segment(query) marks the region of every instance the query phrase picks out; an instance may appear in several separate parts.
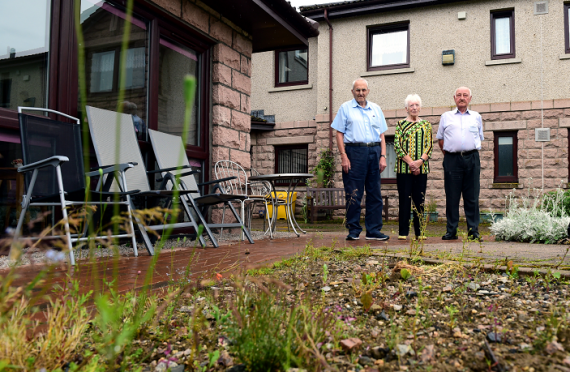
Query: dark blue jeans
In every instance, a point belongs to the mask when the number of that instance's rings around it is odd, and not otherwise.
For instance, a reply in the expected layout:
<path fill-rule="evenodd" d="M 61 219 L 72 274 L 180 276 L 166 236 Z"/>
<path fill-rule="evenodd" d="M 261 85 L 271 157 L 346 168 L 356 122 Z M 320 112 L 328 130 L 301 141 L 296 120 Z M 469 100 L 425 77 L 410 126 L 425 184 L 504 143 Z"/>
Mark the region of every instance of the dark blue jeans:
<path fill-rule="evenodd" d="M 358 147 L 346 146 L 345 150 L 351 165 L 351 168 L 348 173 L 342 172 L 344 186 L 346 199 L 346 226 L 349 230 L 349 234 L 359 235 L 362 230 L 360 223 L 361 203 L 364 192 L 366 189 L 366 206 L 365 225 L 367 232 L 374 234 L 378 233 L 381 229 L 383 225 L 382 218 L 382 212 L 383 204 L 381 195 L 379 162 L 381 149 L 380 146 L 370 147 Z"/>

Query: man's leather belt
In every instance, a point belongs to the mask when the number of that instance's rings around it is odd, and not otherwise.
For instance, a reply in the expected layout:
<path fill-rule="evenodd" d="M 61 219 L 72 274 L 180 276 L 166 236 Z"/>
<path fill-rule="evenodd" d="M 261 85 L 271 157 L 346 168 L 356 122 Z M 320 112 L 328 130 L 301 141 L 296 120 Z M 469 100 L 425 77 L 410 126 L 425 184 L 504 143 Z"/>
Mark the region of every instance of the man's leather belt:
<path fill-rule="evenodd" d="M 343 144 L 346 146 L 357 147 L 372 147 L 379 146 L 380 144 L 380 142 L 369 142 L 367 143 L 347 143 Z"/>
<path fill-rule="evenodd" d="M 476 149 L 473 150 L 466 151 L 454 152 L 448 152 L 451 154 L 455 154 L 463 156 L 469 155 L 479 151 Z"/>

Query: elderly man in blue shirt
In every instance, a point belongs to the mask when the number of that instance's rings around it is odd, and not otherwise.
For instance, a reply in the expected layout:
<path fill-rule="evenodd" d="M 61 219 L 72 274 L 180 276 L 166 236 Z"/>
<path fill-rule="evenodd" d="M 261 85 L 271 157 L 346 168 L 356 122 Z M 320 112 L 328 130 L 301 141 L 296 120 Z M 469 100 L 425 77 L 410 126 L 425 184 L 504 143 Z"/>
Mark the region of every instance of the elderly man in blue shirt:
<path fill-rule="evenodd" d="M 373 240 L 386 240 L 390 238 L 381 232 L 382 226 L 382 211 L 383 205 L 380 186 L 380 174 L 386 167 L 386 148 L 384 132 L 388 129 L 383 112 L 379 106 L 366 100 L 370 91 L 366 80 L 358 79 L 353 82 L 352 94 L 355 98 L 342 104 L 331 126 L 336 132 L 337 145 L 341 155 L 342 163 L 342 174 L 346 197 L 346 225 L 349 231 L 346 240 L 358 240 L 362 229 L 360 224 L 361 204 L 364 191 L 366 189 L 366 213 L 365 217 L 366 239 Z"/>
<path fill-rule="evenodd" d="M 457 108 L 451 111 L 445 112 L 441 117 L 437 134 L 439 145 L 444 154 L 444 182 L 446 198 L 447 231 L 442 240 L 458 240 L 457 231 L 459 219 L 459 203 L 463 193 L 464 207 L 468 230 L 468 238 L 475 240 L 481 240 L 478 229 L 479 225 L 480 164 L 479 152 L 481 148 L 481 143 L 484 139 L 482 119 L 480 113 L 467 109 L 472 97 L 470 89 L 466 87 L 461 87 L 456 90 L 454 97 Z"/>

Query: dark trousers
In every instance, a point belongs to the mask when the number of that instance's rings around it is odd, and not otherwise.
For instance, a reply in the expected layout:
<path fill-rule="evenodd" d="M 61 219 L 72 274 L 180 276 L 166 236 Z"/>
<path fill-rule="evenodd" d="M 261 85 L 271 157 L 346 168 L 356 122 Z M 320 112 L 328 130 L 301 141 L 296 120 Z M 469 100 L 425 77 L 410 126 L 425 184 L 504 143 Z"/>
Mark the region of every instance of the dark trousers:
<path fill-rule="evenodd" d="M 460 198 L 463 193 L 464 209 L 467 222 L 468 234 L 478 234 L 479 220 L 480 169 L 480 160 L 478 152 L 463 156 L 457 153 L 454 154 L 446 152 L 443 161 L 446 199 L 447 233 L 452 234 L 456 234 L 459 220 L 459 208 Z"/>
<path fill-rule="evenodd" d="M 383 204 L 381 195 L 379 163 L 380 155 L 380 146 L 370 147 L 357 147 L 347 146 L 345 150 L 351 165 L 351 168 L 348 173 L 342 172 L 344 186 L 346 199 L 346 225 L 350 234 L 359 235 L 362 230 L 360 223 L 361 203 L 364 192 L 366 189 L 366 206 L 365 225 L 367 232 L 376 233 L 380 231 L 383 225 L 382 218 L 382 212 Z"/>
<path fill-rule="evenodd" d="M 397 173 L 397 185 L 399 197 L 399 236 L 407 236 L 409 233 L 409 226 L 410 212 L 412 204 L 415 205 L 413 219 L 414 230 L 416 237 L 421 235 L 420 221 L 419 216 L 423 215 L 425 197 L 427 182 L 427 174 L 421 174 L 417 175 L 409 174 L 403 174 Z"/>

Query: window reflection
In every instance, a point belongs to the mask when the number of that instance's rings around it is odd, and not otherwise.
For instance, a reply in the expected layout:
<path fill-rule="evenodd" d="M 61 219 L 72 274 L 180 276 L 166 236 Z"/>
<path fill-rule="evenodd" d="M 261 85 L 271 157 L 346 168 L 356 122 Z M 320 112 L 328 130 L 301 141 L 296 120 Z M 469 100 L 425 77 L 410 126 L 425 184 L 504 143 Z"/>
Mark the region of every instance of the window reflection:
<path fill-rule="evenodd" d="M 286 83 L 303 81 L 307 81 L 308 79 L 307 49 L 302 49 L 298 50 L 294 50 L 279 52 L 279 79 L 278 83 Z"/>
<path fill-rule="evenodd" d="M 198 74 L 198 60 L 197 53 L 193 50 L 165 38 L 160 38 L 159 63 L 159 75 L 158 130 L 163 132 L 181 136 L 183 132 L 185 107 L 184 98 L 184 77 L 188 74 L 195 76 L 200 81 Z M 198 105 L 199 101 L 199 95 L 196 95 L 197 98 L 194 103 L 190 125 L 188 129 L 187 145 L 200 146 L 199 139 L 198 121 L 199 115 Z M 199 86 L 197 90 L 199 93 Z"/>
<path fill-rule="evenodd" d="M 46 107 L 47 103 L 48 60 L 49 46 L 49 32 L 50 0 L 28 0 L 26 1 L 6 1 L 2 3 L 2 10 L 0 14 L 0 63 L 0 107 L 15 110 L 20 106 L 29 106 Z"/>
<path fill-rule="evenodd" d="M 134 15 L 132 19 L 128 46 L 126 50 L 122 51 L 122 39 L 126 22 L 126 15 L 123 10 L 113 6 L 109 3 L 92 0 L 82 0 L 81 7 L 81 20 L 84 37 L 85 53 L 86 58 L 85 73 L 87 84 L 87 104 L 96 107 L 111 110 L 117 110 L 118 106 L 126 113 L 133 115 L 133 122 L 139 139 L 146 140 L 148 69 L 148 31 L 147 22 Z M 121 53 L 126 53 L 124 72 L 124 97 L 122 102 L 118 103 L 121 76 L 120 69 Z"/>
<path fill-rule="evenodd" d="M 397 31 L 375 34 L 372 37 L 372 66 L 381 66 L 407 63 L 408 39 L 408 30 L 403 31 Z"/>

